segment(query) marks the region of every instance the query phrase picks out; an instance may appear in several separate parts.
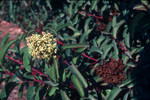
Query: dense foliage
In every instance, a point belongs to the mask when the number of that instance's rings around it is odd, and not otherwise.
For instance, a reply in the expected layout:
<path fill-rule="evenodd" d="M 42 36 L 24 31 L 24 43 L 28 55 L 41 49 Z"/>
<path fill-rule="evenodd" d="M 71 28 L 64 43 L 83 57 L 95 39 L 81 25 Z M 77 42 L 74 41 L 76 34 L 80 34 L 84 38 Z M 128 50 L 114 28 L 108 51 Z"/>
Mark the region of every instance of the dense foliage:
<path fill-rule="evenodd" d="M 24 35 L 19 35 L 16 40 L 7 41 L 9 38 L 10 34 L 7 34 L 3 39 L 0 46 L 0 84 L 5 80 L 6 85 L 1 92 L 0 97 L 2 100 L 6 100 L 13 89 L 18 86 L 19 96 L 21 99 L 24 87 L 27 89 L 27 100 L 34 100 L 50 99 L 59 100 L 77 100 L 81 99 L 94 100 L 146 100 L 150 99 L 150 92 L 149 94 L 150 86 L 150 61 L 149 63 L 150 55 L 150 2 L 147 0 L 89 0 L 69 0 L 65 1 L 61 0 L 39 0 L 35 1 L 29 0 L 2 0 L 0 3 L 0 10 L 1 18 L 10 22 L 17 23 L 24 31 Z M 27 44 L 26 39 L 30 39 L 32 44 L 28 47 L 29 45 L 21 49 L 19 45 L 22 39 L 25 44 Z M 43 32 L 51 34 L 53 40 L 47 39 L 47 36 L 40 37 Z M 30 49 L 36 50 L 33 55 Z M 9 48 L 13 43 L 15 48 Z M 54 39 L 56 43 L 51 43 Z M 35 38 L 31 38 L 31 36 L 35 36 Z M 55 55 L 52 55 L 54 51 Z M 44 57 L 49 54 L 49 56 Z"/>

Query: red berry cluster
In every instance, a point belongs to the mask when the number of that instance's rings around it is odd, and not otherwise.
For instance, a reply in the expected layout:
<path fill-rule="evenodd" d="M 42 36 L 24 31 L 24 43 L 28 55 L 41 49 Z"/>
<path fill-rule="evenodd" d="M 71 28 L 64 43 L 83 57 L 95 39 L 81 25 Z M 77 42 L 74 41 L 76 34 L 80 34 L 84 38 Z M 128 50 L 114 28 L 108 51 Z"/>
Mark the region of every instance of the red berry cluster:
<path fill-rule="evenodd" d="M 125 66 L 122 61 L 123 60 L 110 59 L 110 61 L 106 62 L 104 62 L 102 66 L 98 66 L 96 69 L 96 71 L 97 75 L 102 77 L 105 82 L 110 83 L 114 85 L 118 85 L 119 84 L 126 79 L 125 78 L 125 77 L 123 73 L 125 68 Z"/>

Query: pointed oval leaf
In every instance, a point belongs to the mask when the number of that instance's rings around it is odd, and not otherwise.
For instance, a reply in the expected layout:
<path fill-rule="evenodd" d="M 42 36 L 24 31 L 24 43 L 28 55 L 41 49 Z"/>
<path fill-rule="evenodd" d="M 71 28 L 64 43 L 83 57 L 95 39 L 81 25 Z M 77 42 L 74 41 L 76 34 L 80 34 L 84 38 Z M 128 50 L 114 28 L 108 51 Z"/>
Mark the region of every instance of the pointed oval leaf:
<path fill-rule="evenodd" d="M 112 46 L 112 44 L 111 44 L 107 45 L 107 46 L 103 48 L 104 54 L 103 52 L 102 58 L 105 59 L 105 58 L 110 50 L 111 50 Z"/>
<path fill-rule="evenodd" d="M 58 60 L 56 59 L 54 59 L 54 63 L 56 74 L 57 79 L 59 79 L 60 78 L 58 65 Z"/>
<path fill-rule="evenodd" d="M 51 91 L 47 94 L 50 96 L 54 95 L 54 94 L 57 89 L 57 87 L 53 87 L 49 90 Z"/>
<path fill-rule="evenodd" d="M 70 100 L 66 92 L 62 90 L 60 90 L 60 95 L 61 93 L 62 100 Z"/>
<path fill-rule="evenodd" d="M 32 86 L 28 88 L 27 93 L 27 100 L 32 100 L 34 95 L 35 95 L 35 88 L 36 87 Z"/>
<path fill-rule="evenodd" d="M 14 40 L 7 42 L 3 47 L 0 52 L 0 65 L 3 65 L 4 63 L 4 61 L 5 55 L 10 46 L 16 42 L 18 40 Z"/>
<path fill-rule="evenodd" d="M 6 34 L 8 35 L 5 35 L 1 42 L 1 49 L 5 43 L 6 43 L 10 36 L 10 34 Z"/>
<path fill-rule="evenodd" d="M 88 47 L 90 45 L 86 44 L 69 44 L 62 46 L 62 49 L 68 49 L 77 48 Z"/>
<path fill-rule="evenodd" d="M 61 25 L 56 28 L 56 32 L 57 32 L 66 27 L 70 25 L 71 24 L 68 23 Z"/>
<path fill-rule="evenodd" d="M 50 80 L 48 81 L 43 81 L 44 83 L 50 86 L 58 86 L 58 83 L 55 83 Z"/>
<path fill-rule="evenodd" d="M 76 77 L 77 76 L 73 75 L 72 74 L 71 79 L 78 92 L 81 97 L 84 97 L 85 93 L 84 95 L 84 90 L 80 82 Z"/>
<path fill-rule="evenodd" d="M 55 83 L 56 81 L 56 75 L 54 65 L 52 65 L 50 69 L 50 77 Z"/>
<path fill-rule="evenodd" d="M 98 1 L 99 0 L 94 0 L 92 1 L 91 10 L 93 10 L 94 9 Z"/>
<path fill-rule="evenodd" d="M 103 53 L 100 49 L 100 48 L 93 46 L 92 46 L 89 52 L 90 53 L 95 52 L 99 52 L 97 53 L 103 54 Z"/>
<path fill-rule="evenodd" d="M 86 88 L 88 87 L 88 85 L 85 79 L 79 71 L 75 66 L 76 65 L 71 64 L 73 65 L 69 66 L 69 68 L 73 74 L 77 77 L 85 89 Z"/>
<path fill-rule="evenodd" d="M 108 100 L 115 100 L 115 99 L 119 94 L 122 90 L 122 89 L 117 86 L 117 87 L 114 88 L 111 92 L 107 99 Z"/>
<path fill-rule="evenodd" d="M 29 65 L 30 63 L 29 56 L 28 58 L 29 53 L 28 55 L 28 50 L 27 48 L 24 52 L 23 59 L 23 64 L 26 71 L 31 72 L 31 65 Z"/>
<path fill-rule="evenodd" d="M 113 42 L 113 47 L 115 51 L 115 52 L 118 56 L 118 53 L 119 55 L 117 45 L 115 40 L 111 41 Z"/>

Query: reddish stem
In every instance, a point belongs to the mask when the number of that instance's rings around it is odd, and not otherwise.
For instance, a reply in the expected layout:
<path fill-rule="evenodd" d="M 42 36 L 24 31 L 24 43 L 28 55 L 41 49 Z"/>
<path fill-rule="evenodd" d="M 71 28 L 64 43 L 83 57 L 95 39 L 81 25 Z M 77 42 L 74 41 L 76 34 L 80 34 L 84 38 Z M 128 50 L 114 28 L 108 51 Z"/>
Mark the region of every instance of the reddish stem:
<path fill-rule="evenodd" d="M 112 40 L 115 40 L 118 44 L 121 48 L 122 46 L 123 51 L 126 52 L 127 52 L 127 51 L 126 47 L 121 44 L 120 41 L 114 38 L 112 34 L 111 36 Z"/>
<path fill-rule="evenodd" d="M 19 60 L 16 60 L 8 56 L 4 56 L 11 60 L 15 61 L 17 63 L 22 65 L 24 63 L 17 61 Z"/>
<path fill-rule="evenodd" d="M 63 58 L 63 62 L 69 66 L 70 66 L 72 65 L 68 63 L 66 59 L 65 61 Z"/>
<path fill-rule="evenodd" d="M 99 61 L 86 55 L 82 53 L 80 54 L 83 56 L 96 62 L 97 62 Z M 67 45 L 63 43 L 60 41 L 60 40 L 56 40 L 57 43 L 63 45 Z M 71 49 L 76 52 L 78 52 L 74 49 Z"/>
<path fill-rule="evenodd" d="M 88 16 L 91 16 L 99 19 L 103 19 L 103 17 L 101 17 L 90 14 L 84 12 L 78 11 L 78 13 L 85 14 Z"/>
<path fill-rule="evenodd" d="M 44 75 L 46 74 L 39 72 L 41 71 L 38 71 L 33 68 L 32 69 L 33 71 L 39 74 L 47 77 L 47 75 Z"/>
<path fill-rule="evenodd" d="M 33 77 L 35 78 L 35 74 L 38 73 L 39 74 L 47 77 L 48 76 L 43 73 L 40 73 L 42 72 L 35 70 L 37 69 L 32 68 L 32 70 L 35 72 L 32 72 Z M 11 60 L 19 64 L 23 65 L 22 59 L 21 58 L 21 62 L 12 58 L 8 56 L 4 56 Z M 13 73 L 9 73 L 8 70 L 7 72 L 5 67 L 4 65 L 5 71 L 5 73 L 11 76 L 16 74 Z M 34 79 L 34 81 L 42 83 L 45 83 L 41 80 L 38 80 Z M 23 83 L 24 83 L 24 82 L 23 81 Z"/>

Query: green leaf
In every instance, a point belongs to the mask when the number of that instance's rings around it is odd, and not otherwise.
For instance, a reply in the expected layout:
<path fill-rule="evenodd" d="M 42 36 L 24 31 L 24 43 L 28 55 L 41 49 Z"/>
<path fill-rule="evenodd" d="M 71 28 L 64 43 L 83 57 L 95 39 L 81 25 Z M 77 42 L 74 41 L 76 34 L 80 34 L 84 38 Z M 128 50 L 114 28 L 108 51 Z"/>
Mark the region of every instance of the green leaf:
<path fill-rule="evenodd" d="M 110 96 L 111 90 L 112 89 L 106 89 L 101 93 L 102 97 L 106 98 L 104 99 L 108 98 L 109 94 Z"/>
<path fill-rule="evenodd" d="M 96 84 L 97 83 L 101 81 L 103 81 L 102 77 L 96 76 L 92 78 L 95 80 Z"/>
<path fill-rule="evenodd" d="M 27 75 L 26 73 L 22 76 L 28 79 L 32 79 L 33 80 L 34 79 L 33 75 Z"/>
<path fill-rule="evenodd" d="M 73 35 L 73 37 L 77 37 L 82 34 L 79 32 L 75 32 Z"/>
<path fill-rule="evenodd" d="M 34 95 L 35 95 L 35 88 L 36 87 L 32 86 L 28 88 L 27 93 L 27 100 L 32 100 Z"/>
<path fill-rule="evenodd" d="M 112 23 L 112 27 L 114 28 L 117 22 L 117 17 L 115 16 L 113 16 Z"/>
<path fill-rule="evenodd" d="M 99 100 L 97 99 L 93 96 L 90 94 L 89 93 L 88 100 Z"/>
<path fill-rule="evenodd" d="M 26 51 L 28 47 L 27 46 L 23 48 L 20 50 L 20 55 L 23 55 L 25 51 Z"/>
<path fill-rule="evenodd" d="M 79 15 L 76 15 L 72 23 L 74 24 L 78 24 L 76 23 L 79 21 L 79 17 L 78 19 Z"/>
<path fill-rule="evenodd" d="M 70 100 L 68 96 L 65 91 L 61 90 L 60 91 L 60 95 L 61 93 L 62 100 Z"/>
<path fill-rule="evenodd" d="M 70 25 L 71 24 L 68 23 L 61 25 L 56 28 L 56 32 L 57 32 L 66 27 Z"/>
<path fill-rule="evenodd" d="M 124 95 L 123 100 L 128 100 L 129 94 L 129 92 L 128 92 Z"/>
<path fill-rule="evenodd" d="M 115 51 L 115 52 L 118 56 L 118 53 L 119 55 L 117 45 L 115 40 L 113 40 L 112 43 L 113 43 L 113 47 Z"/>
<path fill-rule="evenodd" d="M 15 19 L 14 20 L 13 8 L 13 2 L 10 0 L 9 3 L 9 13 L 10 19 L 14 21 Z"/>
<path fill-rule="evenodd" d="M 98 1 L 99 0 L 94 0 L 92 1 L 91 10 L 94 10 L 95 7 Z"/>
<path fill-rule="evenodd" d="M 77 53 L 81 53 L 88 47 L 85 47 L 77 49 Z"/>
<path fill-rule="evenodd" d="M 119 12 L 119 8 L 117 4 L 118 3 L 114 3 L 114 5 L 117 11 L 118 10 Z"/>
<path fill-rule="evenodd" d="M 89 29 L 86 31 L 85 32 L 81 37 L 80 39 L 80 43 L 83 43 L 88 35 L 89 35 L 89 32 L 90 34 L 93 29 Z"/>
<path fill-rule="evenodd" d="M 104 35 L 102 35 L 97 39 L 97 43 L 99 47 L 101 43 L 105 38 Z"/>
<path fill-rule="evenodd" d="M 24 84 L 19 84 L 18 87 L 18 97 L 21 98 L 22 98 L 23 94 L 23 92 Z"/>
<path fill-rule="evenodd" d="M 89 52 L 90 53 L 95 52 L 99 52 L 97 53 L 103 54 L 103 53 L 100 49 L 100 48 L 93 46 L 92 46 Z"/>
<path fill-rule="evenodd" d="M 79 71 L 75 66 L 76 65 L 71 64 L 73 65 L 69 66 L 69 68 L 73 74 L 77 77 L 85 89 L 86 88 L 88 87 L 88 85 L 85 79 Z"/>
<path fill-rule="evenodd" d="M 135 5 L 133 9 L 138 10 L 142 10 L 147 11 L 147 10 L 144 5 L 140 4 L 136 5 Z"/>
<path fill-rule="evenodd" d="M 74 59 L 72 60 L 74 64 L 77 64 L 77 61 L 79 57 L 80 56 L 76 56 L 72 58 Z"/>
<path fill-rule="evenodd" d="M 49 66 L 51 66 L 46 63 L 45 64 L 45 67 L 46 75 L 50 77 L 51 76 L 50 73 Z"/>
<path fill-rule="evenodd" d="M 85 22 L 84 29 L 85 33 L 88 29 L 89 31 L 89 24 L 92 18 L 88 18 Z"/>
<path fill-rule="evenodd" d="M 120 25 L 123 25 L 125 22 L 125 20 L 121 20 L 119 23 L 115 23 L 115 25 L 113 27 L 113 35 L 115 39 L 117 36 L 118 29 L 122 26 Z M 114 23 L 113 22 L 113 24 L 114 24 Z"/>
<path fill-rule="evenodd" d="M 52 65 L 50 69 L 50 77 L 55 83 L 56 81 L 56 75 L 54 65 Z"/>
<path fill-rule="evenodd" d="M 90 45 L 86 44 L 69 44 L 62 46 L 62 49 L 68 49 L 77 48 L 88 47 Z"/>
<path fill-rule="evenodd" d="M 0 52 L 0 65 L 3 65 L 4 63 L 4 61 L 5 55 L 10 46 L 16 42 L 18 40 L 14 40 L 7 42 L 3 47 Z"/>
<path fill-rule="evenodd" d="M 116 40 L 117 36 L 118 27 L 114 27 L 113 30 L 113 36 Z"/>
<path fill-rule="evenodd" d="M 9 95 L 12 91 L 18 84 L 14 82 L 9 82 L 9 83 L 5 85 L 5 86 L 2 90 L 0 95 L 0 99 L 3 100 L 7 100 L 7 99 Z"/>
<path fill-rule="evenodd" d="M 84 90 L 80 82 L 76 77 L 77 76 L 72 75 L 71 78 L 72 81 L 76 88 L 78 92 L 81 97 L 84 97 L 85 93 L 84 95 Z"/>
<path fill-rule="evenodd" d="M 23 58 L 23 62 L 24 68 L 27 70 L 25 71 L 31 72 L 31 66 L 30 64 L 29 66 L 30 62 L 28 55 L 29 55 L 28 52 L 28 47 L 24 52 Z"/>
<path fill-rule="evenodd" d="M 75 15 L 77 13 L 78 9 L 78 5 L 75 5 L 73 12 Z M 75 24 L 77 23 L 72 22 Z"/>
<path fill-rule="evenodd" d="M 62 81 L 65 82 L 66 80 L 66 71 L 64 71 L 62 77 Z"/>
<path fill-rule="evenodd" d="M 73 14 L 72 10 L 73 10 L 72 6 L 73 8 L 73 3 L 71 3 L 69 7 L 69 12 L 68 12 L 71 19 L 72 16 L 72 12 Z"/>
<path fill-rule="evenodd" d="M 45 1 L 50 10 L 52 10 L 52 8 L 50 3 L 51 2 L 47 0 Z"/>
<path fill-rule="evenodd" d="M 6 43 L 10 36 L 10 34 L 6 34 L 8 35 L 5 35 L 1 42 L 1 49 L 5 43 Z"/>
<path fill-rule="evenodd" d="M 66 35 L 62 38 L 64 38 L 64 40 L 69 40 L 76 41 L 76 39 L 71 36 Z"/>
<path fill-rule="evenodd" d="M 55 83 L 50 80 L 48 81 L 43 81 L 44 83 L 50 86 L 58 86 L 58 83 Z"/>
<path fill-rule="evenodd" d="M 77 30 L 72 26 L 66 26 L 73 31 Z M 74 35 L 74 34 L 73 34 Z M 74 37 L 74 36 L 73 37 Z"/>
<path fill-rule="evenodd" d="M 126 28 L 123 32 L 123 36 L 125 39 L 125 43 L 128 48 L 130 48 L 130 36 L 128 32 L 126 31 L 129 29 Z"/>
<path fill-rule="evenodd" d="M 115 100 L 115 99 L 119 94 L 122 90 L 122 89 L 117 86 L 111 91 L 111 92 L 107 99 L 108 100 Z"/>
<path fill-rule="evenodd" d="M 58 65 L 58 60 L 56 59 L 54 59 L 54 65 L 56 73 L 57 79 L 59 79 L 60 78 Z"/>
<path fill-rule="evenodd" d="M 42 87 L 43 86 L 39 86 L 36 91 L 35 100 L 40 100 L 40 94 L 41 96 L 40 91 Z"/>
<path fill-rule="evenodd" d="M 103 59 L 105 59 L 105 58 L 110 50 L 111 50 L 112 46 L 112 44 L 111 44 L 107 45 L 107 46 L 103 48 L 103 52 L 104 52 L 102 56 Z"/>
<path fill-rule="evenodd" d="M 141 0 L 142 4 L 143 4 L 149 8 L 149 4 L 147 0 Z"/>
<path fill-rule="evenodd" d="M 135 81 L 136 78 L 129 78 L 127 79 L 119 85 L 119 89 L 120 88 L 124 87 L 128 85 L 134 81 Z"/>
<path fill-rule="evenodd" d="M 125 20 L 121 20 L 120 22 L 115 25 L 115 27 L 119 27 L 118 28 L 125 23 Z"/>
<path fill-rule="evenodd" d="M 53 87 L 49 90 L 51 91 L 47 94 L 50 96 L 54 95 L 55 91 L 56 93 L 57 87 Z"/>
<path fill-rule="evenodd" d="M 109 22 L 106 28 L 106 32 L 110 32 L 112 26 L 112 22 Z"/>

